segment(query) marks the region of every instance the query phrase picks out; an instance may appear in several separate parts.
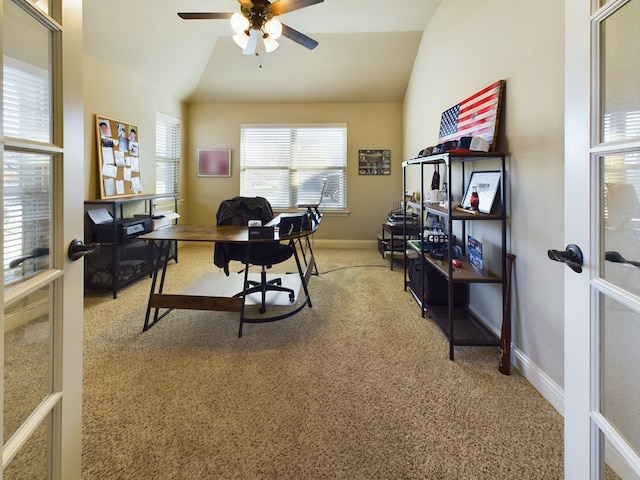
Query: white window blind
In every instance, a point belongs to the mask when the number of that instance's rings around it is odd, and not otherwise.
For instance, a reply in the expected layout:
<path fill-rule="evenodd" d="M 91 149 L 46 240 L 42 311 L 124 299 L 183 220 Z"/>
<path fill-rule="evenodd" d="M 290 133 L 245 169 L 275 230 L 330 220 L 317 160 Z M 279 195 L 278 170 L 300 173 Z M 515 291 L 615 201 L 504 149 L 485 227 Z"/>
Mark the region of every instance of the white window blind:
<path fill-rule="evenodd" d="M 11 137 L 40 142 L 51 142 L 51 106 L 50 83 L 48 77 L 48 72 L 10 57 L 4 56 L 3 83 L 3 133 L 5 137 Z"/>
<path fill-rule="evenodd" d="M 166 115 L 161 113 L 157 113 L 156 118 L 156 194 L 180 194 L 180 185 L 181 129 L 180 119 Z"/>
<path fill-rule="evenodd" d="M 288 209 L 295 208 L 296 204 L 316 201 L 324 181 L 326 185 L 321 207 L 330 210 L 346 209 L 346 199 L 347 129 L 345 124 L 333 124 L 305 125 L 241 125 L 241 196 L 264 196 L 275 209 Z"/>
<path fill-rule="evenodd" d="M 640 213 L 638 209 L 640 202 L 640 151 L 629 151 L 610 154 L 603 156 L 604 166 L 604 179 L 605 185 L 612 184 L 627 184 L 632 187 L 635 197 L 621 197 L 622 193 L 631 194 L 631 189 L 618 189 L 612 191 L 607 187 L 605 196 L 604 219 L 610 219 L 610 215 L 614 217 L 621 214 L 628 215 L 637 220 Z M 622 112 L 608 113 L 603 115 L 602 134 L 603 142 L 610 143 L 636 140 L 640 138 L 640 111 L 624 111 Z"/>
<path fill-rule="evenodd" d="M 5 148 L 3 162 L 3 178 L 4 284 L 13 283 L 30 274 L 51 267 L 48 252 L 51 236 L 52 196 L 52 173 L 53 159 L 51 155 L 13 151 L 9 148 Z M 30 141 L 51 142 L 51 96 L 48 72 L 4 56 L 3 74 L 3 136 Z M 36 258 L 25 258 L 37 251 Z"/>
<path fill-rule="evenodd" d="M 624 112 L 617 112 L 604 114 L 602 127 L 603 133 L 603 143 L 611 143 L 619 141 L 635 140 L 640 138 L 640 111 L 628 111 Z"/>

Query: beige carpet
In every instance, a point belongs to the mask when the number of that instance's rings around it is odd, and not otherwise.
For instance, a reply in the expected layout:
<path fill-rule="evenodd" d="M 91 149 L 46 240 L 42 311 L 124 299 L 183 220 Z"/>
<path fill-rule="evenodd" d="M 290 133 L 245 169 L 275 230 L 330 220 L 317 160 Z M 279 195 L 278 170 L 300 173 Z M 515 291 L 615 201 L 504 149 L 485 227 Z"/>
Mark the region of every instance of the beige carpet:
<path fill-rule="evenodd" d="M 313 305 L 294 317 L 274 323 L 245 324 L 243 338 L 237 338 L 237 314 L 175 310 L 146 333 L 141 333 L 150 280 L 146 278 L 122 290 L 115 301 L 108 295 L 88 294 L 85 299 L 85 326 L 83 480 L 136 479 L 562 479 L 562 418 L 518 373 L 503 377 L 497 370 L 498 348 L 456 347 L 456 361 L 448 361 L 448 343 L 430 319 L 421 317 L 417 304 L 403 288 L 402 269 L 391 271 L 376 250 L 315 250 L 320 275 L 312 278 L 309 286 Z M 179 291 L 204 272 L 219 271 L 212 263 L 212 245 L 180 246 L 179 263 L 169 267 L 166 291 Z M 293 265 L 280 266 L 278 272 L 292 271 Z"/>

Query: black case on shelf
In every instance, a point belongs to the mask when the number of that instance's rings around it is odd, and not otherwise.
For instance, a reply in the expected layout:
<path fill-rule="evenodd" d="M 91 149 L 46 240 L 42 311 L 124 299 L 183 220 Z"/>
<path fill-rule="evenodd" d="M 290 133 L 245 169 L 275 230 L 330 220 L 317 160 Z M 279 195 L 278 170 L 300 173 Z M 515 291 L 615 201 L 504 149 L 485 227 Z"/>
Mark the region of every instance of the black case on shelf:
<path fill-rule="evenodd" d="M 410 284 L 411 288 L 416 295 L 422 296 L 421 301 L 427 305 L 448 305 L 448 281 L 431 265 L 419 259 L 414 259 L 409 262 L 408 271 Z M 466 297 L 465 285 L 457 283 L 454 287 L 454 304 L 460 304 L 464 302 Z M 424 281 L 424 291 L 421 282 Z M 421 273 L 424 277 L 421 281 Z"/>

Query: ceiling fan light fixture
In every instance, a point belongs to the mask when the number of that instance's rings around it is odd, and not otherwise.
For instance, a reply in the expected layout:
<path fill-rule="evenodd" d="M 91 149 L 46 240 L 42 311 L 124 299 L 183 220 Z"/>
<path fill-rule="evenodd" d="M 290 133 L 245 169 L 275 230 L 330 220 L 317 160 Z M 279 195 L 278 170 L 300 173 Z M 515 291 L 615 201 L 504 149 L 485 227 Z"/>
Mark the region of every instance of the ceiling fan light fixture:
<path fill-rule="evenodd" d="M 245 55 L 255 55 L 257 51 L 258 43 L 259 39 L 262 38 L 262 32 L 258 29 L 251 29 L 249 33 L 249 37 L 247 45 L 244 48 L 242 53 Z"/>
<path fill-rule="evenodd" d="M 241 14 L 236 12 L 232 15 L 230 20 L 233 31 L 239 34 L 249 29 L 249 20 Z"/>
<path fill-rule="evenodd" d="M 279 46 L 279 42 L 277 42 L 274 38 L 270 36 L 266 36 L 263 40 L 265 48 L 266 53 L 270 53 L 276 50 Z"/>
<path fill-rule="evenodd" d="M 274 40 L 276 40 L 281 36 L 282 32 L 282 23 L 277 20 L 272 20 L 266 21 L 264 28 L 265 32 Z"/>
<path fill-rule="evenodd" d="M 324 2 L 324 0 L 237 0 L 240 4 L 240 12 L 231 13 L 221 12 L 178 12 L 178 16 L 185 20 L 202 20 L 217 19 L 229 21 L 234 33 L 232 36 L 236 44 L 242 49 L 242 53 L 246 55 L 258 55 L 259 44 L 262 37 L 266 52 L 271 52 L 277 49 L 279 44 L 276 40 L 282 36 L 312 51 L 319 44 L 315 40 L 273 18 L 280 15 Z M 41 2 L 46 0 L 28 0 L 35 2 Z"/>
<path fill-rule="evenodd" d="M 249 41 L 249 36 L 242 32 L 243 33 L 238 33 L 232 37 L 234 41 L 240 48 L 244 50 L 246 48 Z"/>

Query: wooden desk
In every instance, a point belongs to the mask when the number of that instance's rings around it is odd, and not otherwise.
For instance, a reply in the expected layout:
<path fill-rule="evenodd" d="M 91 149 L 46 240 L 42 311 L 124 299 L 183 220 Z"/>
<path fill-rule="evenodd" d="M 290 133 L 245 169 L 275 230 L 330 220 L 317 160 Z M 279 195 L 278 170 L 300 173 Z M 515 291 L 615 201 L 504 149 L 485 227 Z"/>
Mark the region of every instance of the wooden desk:
<path fill-rule="evenodd" d="M 275 240 L 255 239 L 248 239 L 248 227 L 204 225 L 191 225 L 177 224 L 157 230 L 139 237 L 150 242 L 157 249 L 157 257 L 154 262 L 152 280 L 143 331 L 149 329 L 175 308 L 182 309 L 240 312 L 239 338 L 241 336 L 243 323 L 258 323 L 274 321 L 289 317 L 303 309 L 306 305 L 312 307 L 307 285 L 315 263 L 311 246 L 307 238 L 317 230 L 319 224 L 314 224 L 313 229 L 281 237 L 276 230 Z M 280 315 L 246 318 L 245 313 L 245 297 L 227 297 L 198 295 L 164 294 L 163 290 L 169 256 L 169 247 L 173 241 L 245 243 L 249 244 L 274 242 L 272 241 L 288 241 L 293 251 L 305 297 L 297 307 Z M 300 262 L 299 249 L 302 254 L 304 265 Z M 305 245 L 309 249 L 309 255 L 305 255 Z M 151 309 L 155 310 L 151 321 Z M 167 309 L 161 313 L 160 309 Z"/>

